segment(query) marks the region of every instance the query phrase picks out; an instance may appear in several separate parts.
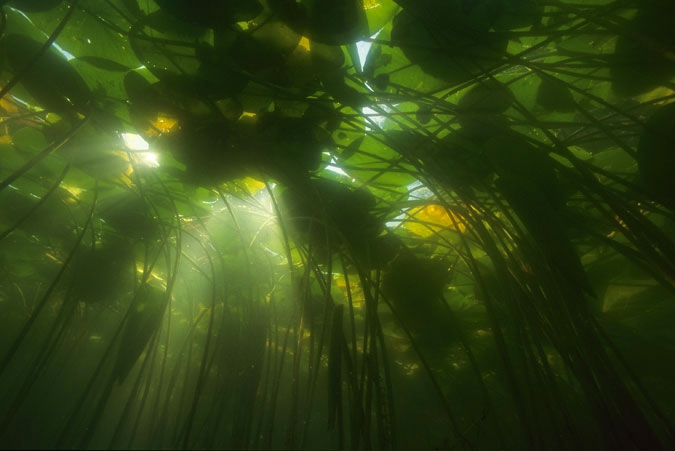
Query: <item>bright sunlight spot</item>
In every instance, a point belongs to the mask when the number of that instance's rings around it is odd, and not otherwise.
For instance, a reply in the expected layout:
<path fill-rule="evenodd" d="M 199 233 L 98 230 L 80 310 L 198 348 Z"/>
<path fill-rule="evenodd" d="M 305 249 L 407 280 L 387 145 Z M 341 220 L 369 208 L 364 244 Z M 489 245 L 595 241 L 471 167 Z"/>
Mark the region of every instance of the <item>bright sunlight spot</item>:
<path fill-rule="evenodd" d="M 418 181 L 413 182 L 407 186 L 408 196 L 408 200 L 411 201 L 424 199 L 428 199 L 433 197 L 433 193 L 418 180 Z M 392 220 L 387 222 L 386 226 L 390 228 L 394 228 L 398 227 L 402 224 L 406 217 L 409 209 L 403 209 L 399 215 Z"/>
<path fill-rule="evenodd" d="M 368 54 L 373 43 L 369 41 L 360 41 L 356 43 L 357 50 L 359 57 L 359 64 L 362 70 L 364 69 Z M 379 34 L 382 30 L 379 30 L 371 36 L 371 39 L 375 39 Z M 379 5 L 374 6 L 380 6 Z"/>
<path fill-rule="evenodd" d="M 138 152 L 137 155 L 139 162 L 149 167 L 159 167 L 160 165 L 156 153 L 148 152 L 150 147 L 148 142 L 143 139 L 140 135 L 131 133 L 121 133 L 120 136 L 122 139 L 127 150 Z"/>
<path fill-rule="evenodd" d="M 298 44 L 299 46 L 305 48 L 308 52 L 310 49 L 310 43 L 309 39 L 304 36 L 303 36 L 299 42 Z"/>
<path fill-rule="evenodd" d="M 326 170 L 348 177 L 352 180 L 351 176 L 338 166 L 335 158 L 331 158 L 330 164 L 326 165 Z"/>
<path fill-rule="evenodd" d="M 159 160 L 158 162 L 157 154 L 150 152 L 144 152 L 139 155 L 140 157 L 140 162 L 144 164 L 149 167 L 159 167 L 160 165 Z"/>
<path fill-rule="evenodd" d="M 140 135 L 131 133 L 121 133 L 120 135 L 125 145 L 128 150 L 149 150 L 149 145 Z"/>
<path fill-rule="evenodd" d="M 381 128 L 386 120 L 386 116 L 385 116 L 374 110 L 368 107 L 364 107 L 362 110 L 363 116 L 367 118 L 368 121 L 375 125 L 379 128 Z M 371 130 L 371 127 L 367 127 L 366 130 Z"/>
<path fill-rule="evenodd" d="M 358 41 L 356 45 L 359 57 L 359 64 L 362 71 L 363 69 L 372 43 L 368 41 Z M 375 37 L 376 35 L 372 36 Z"/>

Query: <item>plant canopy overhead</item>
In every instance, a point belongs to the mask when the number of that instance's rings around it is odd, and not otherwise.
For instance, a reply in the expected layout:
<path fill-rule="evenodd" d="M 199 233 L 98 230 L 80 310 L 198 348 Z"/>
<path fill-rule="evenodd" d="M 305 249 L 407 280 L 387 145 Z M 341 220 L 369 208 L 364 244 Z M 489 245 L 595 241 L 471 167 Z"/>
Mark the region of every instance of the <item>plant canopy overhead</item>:
<path fill-rule="evenodd" d="M 0 448 L 360 449 L 559 449 L 654 450 L 675 448 L 675 390 L 673 386 L 675 336 L 675 1 L 667 0 L 3 0 L 0 9 Z"/>

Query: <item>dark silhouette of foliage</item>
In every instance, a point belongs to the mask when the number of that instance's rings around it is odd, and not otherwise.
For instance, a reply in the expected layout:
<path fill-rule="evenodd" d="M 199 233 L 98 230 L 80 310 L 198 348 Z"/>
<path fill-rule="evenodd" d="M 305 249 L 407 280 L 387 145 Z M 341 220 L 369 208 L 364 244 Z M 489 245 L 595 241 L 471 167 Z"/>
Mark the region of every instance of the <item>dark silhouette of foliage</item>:
<path fill-rule="evenodd" d="M 671 449 L 675 447 L 673 374 L 675 277 L 673 150 L 675 146 L 673 1 L 534 0 L 79 0 L 59 1 L 5 0 L 0 5 L 0 441 L 9 449 L 92 448 L 250 449 Z"/>

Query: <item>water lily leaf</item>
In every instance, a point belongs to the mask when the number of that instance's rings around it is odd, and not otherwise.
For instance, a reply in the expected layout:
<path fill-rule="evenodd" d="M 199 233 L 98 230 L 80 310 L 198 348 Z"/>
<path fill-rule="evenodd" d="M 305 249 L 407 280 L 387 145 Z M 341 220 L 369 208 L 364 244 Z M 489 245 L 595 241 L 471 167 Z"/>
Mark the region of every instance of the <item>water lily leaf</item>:
<path fill-rule="evenodd" d="M 125 236 L 140 239 L 149 237 L 156 233 L 158 225 L 154 220 L 148 210 L 148 205 L 138 195 L 133 192 L 122 192 L 107 197 L 102 200 L 100 204 L 99 213 L 106 223 L 118 231 Z"/>
<path fill-rule="evenodd" d="M 156 0 L 157 4 L 168 13 L 177 18 L 201 26 L 212 28 L 219 28 L 236 22 L 247 21 L 252 19 L 262 12 L 263 8 L 258 0 L 233 0 L 223 1 L 201 0 Z"/>
<path fill-rule="evenodd" d="M 131 13 L 132 17 L 140 18 L 144 15 L 143 12 L 139 6 L 137 0 L 120 0 L 121 4 Z"/>
<path fill-rule="evenodd" d="M 306 32 L 308 37 L 315 41 L 331 45 L 342 45 L 352 43 L 368 37 L 368 26 L 362 0 L 306 0 L 307 12 Z"/>
<path fill-rule="evenodd" d="M 592 295 L 593 290 L 587 278 L 579 257 L 574 247 L 568 237 L 561 221 L 561 216 L 553 206 L 545 192 L 540 189 L 540 185 L 525 177 L 521 177 L 515 174 L 502 174 L 496 182 L 497 187 L 507 200 L 525 226 L 550 266 L 559 272 L 564 281 L 571 286 L 580 288 Z"/>
<path fill-rule="evenodd" d="M 428 145 L 423 148 L 425 165 L 431 173 L 437 172 L 453 189 L 463 189 L 467 187 L 475 187 L 488 184 L 489 178 L 493 173 L 494 169 L 491 163 L 486 157 L 480 142 L 463 132 L 454 132 L 445 137 L 438 146 Z"/>
<path fill-rule="evenodd" d="M 98 68 L 110 71 L 119 72 L 126 72 L 132 69 L 131 68 L 112 60 L 104 58 L 93 56 L 82 56 L 77 58 L 77 60 L 85 62 L 89 64 Z"/>
<path fill-rule="evenodd" d="M 409 216 L 415 219 L 412 221 L 406 221 L 402 227 L 414 233 L 423 237 L 428 237 L 445 230 L 451 230 L 461 232 L 466 230 L 465 220 L 459 215 L 438 204 L 430 204 L 423 207 L 419 207 L 409 212 Z"/>
<path fill-rule="evenodd" d="M 416 120 L 423 124 L 427 124 L 428 123 L 432 120 L 433 116 L 433 112 L 432 112 L 431 108 L 430 108 L 426 106 L 420 106 L 418 110 L 416 111 L 415 116 Z"/>
<path fill-rule="evenodd" d="M 76 259 L 74 266 L 74 280 L 72 288 L 73 294 L 78 301 L 89 303 L 111 303 L 120 298 L 123 291 L 133 288 L 134 274 L 135 269 L 132 248 L 122 240 L 111 243 L 107 243 L 94 249 L 89 249 Z"/>
<path fill-rule="evenodd" d="M 340 160 L 347 160 L 355 154 L 359 149 L 365 138 L 365 135 L 359 137 L 354 140 L 346 147 L 344 149 L 340 154 Z"/>
<path fill-rule="evenodd" d="M 15 132 L 12 136 L 13 142 L 20 150 L 32 152 L 36 152 L 44 150 L 49 144 L 44 134 L 40 129 L 33 127 L 23 127 Z"/>
<path fill-rule="evenodd" d="M 642 182 L 657 200 L 675 208 L 675 178 L 672 173 L 675 166 L 675 104 L 671 103 L 658 109 L 648 120 L 640 139 L 637 151 L 637 162 Z"/>
<path fill-rule="evenodd" d="M 161 79 L 168 74 L 178 75 L 183 74 L 195 74 L 201 65 L 197 52 L 198 47 L 197 43 L 207 35 L 207 29 L 192 26 L 169 15 L 162 10 L 158 10 L 138 21 L 132 28 L 129 38 L 129 43 L 137 58 L 152 74 Z"/>
<path fill-rule="evenodd" d="M 454 21 L 451 27 L 448 23 L 426 22 L 415 15 L 403 10 L 394 18 L 391 39 L 393 43 L 401 48 L 403 52 L 410 61 L 420 65 L 425 72 L 452 83 L 460 83 L 470 79 L 475 75 L 499 61 L 501 55 L 506 49 L 508 41 L 505 37 L 485 31 L 478 31 L 465 23 Z"/>
<path fill-rule="evenodd" d="M 437 338 L 433 326 L 439 325 L 436 321 L 441 313 L 439 300 L 444 289 L 449 280 L 448 270 L 447 266 L 442 260 L 416 257 L 409 249 L 404 247 L 394 259 L 387 265 L 382 280 L 382 292 L 392 304 L 406 328 L 415 334 L 424 338 Z"/>
<path fill-rule="evenodd" d="M 208 99 L 212 80 L 203 80 L 200 76 L 167 74 L 159 81 L 151 85 L 145 78 L 133 70 L 125 75 L 124 84 L 130 100 L 129 111 L 132 122 L 141 135 L 152 138 L 161 135 L 167 135 L 177 132 L 183 127 L 187 127 L 189 122 L 197 123 L 210 120 L 221 110 Z"/>
<path fill-rule="evenodd" d="M 255 157 L 259 162 L 259 166 L 271 175 L 281 180 L 298 177 L 302 178 L 310 171 L 316 170 L 322 162 L 322 150 L 332 147 L 332 139 L 328 133 L 320 127 L 313 125 L 313 118 L 292 118 L 273 113 L 262 117 L 255 128 L 254 149 Z"/>
<path fill-rule="evenodd" d="M 42 12 L 47 11 L 56 7 L 60 4 L 62 0 L 12 0 L 10 3 L 12 7 L 16 8 L 24 12 Z"/>
<path fill-rule="evenodd" d="M 574 111 L 576 107 L 576 103 L 569 89 L 565 86 L 564 82 L 549 78 L 544 76 L 537 90 L 537 95 L 536 99 L 537 103 L 547 109 L 563 112 L 569 112 Z"/>
<path fill-rule="evenodd" d="M 357 189 L 336 181 L 325 179 L 311 179 L 309 183 L 297 182 L 282 193 L 280 202 L 299 242 L 310 245 L 322 258 L 327 255 L 329 241 L 334 246 L 344 242 L 361 258 L 368 259 L 367 250 L 374 242 L 381 229 L 380 221 L 370 212 L 376 205 L 375 197 L 365 188 Z"/>
<path fill-rule="evenodd" d="M 129 38 L 127 34 L 117 32 L 105 22 L 96 18 L 109 17 L 111 8 L 105 6 L 106 2 L 94 2 L 96 5 L 87 5 L 87 12 L 76 10 L 69 24 L 58 36 L 56 42 L 59 47 L 75 57 L 74 61 L 85 61 L 90 58 L 87 64 L 94 68 L 109 70 L 113 65 L 102 59 L 117 63 L 128 68 L 134 68 L 140 65 L 134 53 L 129 44 Z M 90 77 L 88 73 L 80 72 L 93 90 L 99 83 L 98 78 L 103 74 L 96 72 Z M 118 17 L 114 16 L 108 20 L 114 21 Z M 134 20 L 144 17 L 141 15 L 137 15 Z M 118 20 L 123 20 L 124 15 L 121 15 Z M 122 8 L 119 14 L 124 14 Z M 76 69 L 81 69 L 75 64 Z"/>
<path fill-rule="evenodd" d="M 124 86 L 129 99 L 132 103 L 139 102 L 143 102 L 151 89 L 151 83 L 144 77 L 135 71 L 131 71 L 124 76 Z"/>
<path fill-rule="evenodd" d="M 504 0 L 496 2 L 496 8 L 499 12 L 492 25 L 494 29 L 499 31 L 517 29 L 531 26 L 540 22 L 542 15 L 542 8 L 536 0 Z"/>
<path fill-rule="evenodd" d="M 25 36 L 17 34 L 11 34 L 3 37 L 1 44 L 5 49 L 9 64 L 15 73 L 22 73 L 21 82 L 33 97 L 43 106 L 52 111 L 71 116 L 73 109 L 82 111 L 88 107 L 92 98 L 92 94 L 87 84 L 62 54 L 52 47 L 43 52 L 42 50 L 43 44 Z M 49 74 L 48 78 L 44 74 Z"/>
<path fill-rule="evenodd" d="M 345 58 L 344 54 L 339 46 L 328 45 L 317 42 L 310 42 L 310 52 L 312 67 L 317 75 L 321 76 L 339 69 L 345 64 Z"/>
<path fill-rule="evenodd" d="M 382 52 L 382 45 L 377 44 L 373 44 L 370 48 L 366 57 L 365 63 L 363 65 L 363 72 L 365 76 L 372 77 L 377 69 L 381 68 L 385 66 L 390 63 L 392 58 L 391 54 Z"/>
<path fill-rule="evenodd" d="M 369 36 L 367 17 L 364 10 L 363 0 L 303 0 L 298 2 L 283 0 L 269 0 L 268 5 L 282 20 L 299 33 L 313 41 L 319 42 L 330 45 L 342 45 L 352 43 L 365 38 Z"/>
<path fill-rule="evenodd" d="M 675 2 L 644 2 L 643 7 L 628 25 L 617 41 L 614 55 L 610 58 L 610 74 L 614 91 L 620 95 L 631 96 L 647 92 L 670 80 L 675 73 L 675 63 L 672 58 L 672 50 L 675 46 L 675 29 L 672 25 L 672 17 L 675 17 Z"/>
<path fill-rule="evenodd" d="M 255 37 L 245 33 L 239 33 L 233 44 L 228 48 L 227 55 L 235 61 L 238 66 L 247 71 L 251 72 L 255 72 L 270 68 L 277 70 L 284 65 L 284 55 L 280 50 L 263 41 L 256 39 Z"/>
<path fill-rule="evenodd" d="M 250 34 L 253 38 L 269 48 L 273 48 L 283 54 L 289 54 L 295 49 L 302 38 L 302 35 L 281 20 L 267 20 L 260 26 L 254 29 Z"/>
<path fill-rule="evenodd" d="M 553 161 L 543 149 L 536 148 L 529 144 L 524 137 L 511 133 L 505 133 L 488 139 L 483 147 L 485 155 L 495 169 L 496 173 L 501 177 L 511 177 L 526 180 L 532 185 L 536 187 L 538 194 L 544 197 L 552 209 L 562 208 L 564 204 L 564 195 L 558 183 Z"/>
<path fill-rule="evenodd" d="M 395 15 L 399 7 L 394 0 L 363 0 L 369 29 L 369 36 L 372 36 L 383 28 Z"/>
<path fill-rule="evenodd" d="M 495 80 L 489 80 L 478 84 L 472 88 L 462 97 L 458 103 L 458 110 L 462 112 L 485 114 L 498 114 L 507 110 L 513 102 L 514 98 L 513 94 L 507 86 Z"/>

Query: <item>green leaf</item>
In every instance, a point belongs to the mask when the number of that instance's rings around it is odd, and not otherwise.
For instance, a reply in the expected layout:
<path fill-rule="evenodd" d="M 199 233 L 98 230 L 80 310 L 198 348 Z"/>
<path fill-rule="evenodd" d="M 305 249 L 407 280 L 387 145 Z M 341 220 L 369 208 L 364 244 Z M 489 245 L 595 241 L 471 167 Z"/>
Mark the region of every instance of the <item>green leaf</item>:
<path fill-rule="evenodd" d="M 129 37 L 129 43 L 141 65 L 145 66 L 153 75 L 160 79 L 164 78 L 168 75 L 196 74 L 201 64 L 197 52 L 198 46 L 196 41 L 206 39 L 207 29 L 190 26 L 184 22 L 178 21 L 161 10 L 147 16 L 135 24 Z M 172 26 L 173 22 L 177 22 L 177 26 Z"/>
<path fill-rule="evenodd" d="M 675 4 L 671 2 L 657 1 L 653 2 L 645 2 L 635 18 L 626 27 L 617 40 L 615 52 L 610 61 L 610 74 L 614 91 L 621 95 L 632 96 L 647 92 L 671 80 L 675 72 L 675 62 L 672 58 L 672 50 L 675 46 L 675 29 L 672 25 L 672 17 L 675 17 Z"/>
<path fill-rule="evenodd" d="M 118 241 L 105 244 L 94 249 L 89 249 L 76 259 L 74 266 L 74 281 L 72 286 L 73 294 L 78 301 L 89 303 L 112 303 L 123 297 L 126 290 L 133 288 L 135 264 L 131 247 L 123 241 Z"/>
<path fill-rule="evenodd" d="M 76 10 L 69 24 L 59 35 L 56 41 L 59 46 L 76 57 L 76 60 L 82 60 L 100 69 L 111 70 L 108 66 L 112 67 L 116 63 L 127 68 L 135 68 L 140 66 L 139 62 L 130 46 L 128 36 L 117 32 L 102 21 L 97 19 L 96 10 L 101 7 L 99 14 L 109 18 L 111 9 L 104 6 L 106 2 L 96 3 L 95 5 L 87 6 L 87 12 Z M 101 72 L 97 72 L 89 80 L 89 74 L 81 73 L 93 90 L 99 83 Z M 121 15 L 119 21 L 123 20 Z"/>
<path fill-rule="evenodd" d="M 512 178 L 525 181 L 536 189 L 539 195 L 546 199 L 550 207 L 555 210 L 564 206 L 565 202 L 565 195 L 558 182 L 558 178 L 552 160 L 548 155 L 545 149 L 535 148 L 519 135 L 511 133 L 505 133 L 489 139 L 484 146 L 485 154 L 499 176 L 503 178 Z"/>
<path fill-rule="evenodd" d="M 168 13 L 182 21 L 187 21 L 200 26 L 216 28 L 237 22 L 250 20 L 254 18 L 262 12 L 263 8 L 258 0 L 237 0 L 223 1 L 195 0 L 156 0 L 157 4 Z"/>
<path fill-rule="evenodd" d="M 471 88 L 460 100 L 457 106 L 459 111 L 463 113 L 484 114 L 497 114 L 502 113 L 510 107 L 514 100 L 514 96 L 507 86 L 491 79 L 485 82 L 482 82 Z"/>
<path fill-rule="evenodd" d="M 304 0 L 303 5 L 306 4 L 307 18 L 305 30 L 309 38 L 315 41 L 331 45 L 342 45 L 352 43 L 368 37 L 368 26 L 362 0 Z"/>
<path fill-rule="evenodd" d="M 385 25 L 391 21 L 399 8 L 394 0 L 379 0 L 374 4 L 367 1 L 363 1 L 366 7 L 366 13 L 369 30 L 368 36 L 372 36 L 386 26 Z"/>
<path fill-rule="evenodd" d="M 576 103 L 572 94 L 562 81 L 547 77 L 543 77 L 541 83 L 537 90 L 537 94 L 536 101 L 542 106 L 547 109 L 564 112 L 569 112 L 574 111 L 576 107 Z"/>
<path fill-rule="evenodd" d="M 443 291 L 449 280 L 448 265 L 440 259 L 419 258 L 407 248 L 403 247 L 395 258 L 387 266 L 382 277 L 382 292 L 391 303 L 404 327 L 425 344 L 425 348 L 430 347 L 436 348 L 446 345 L 450 336 L 447 332 L 447 310 L 442 309 L 439 301 Z"/>
<path fill-rule="evenodd" d="M 500 60 L 501 55 L 505 52 L 508 40 L 502 36 L 485 31 L 478 31 L 468 22 L 463 22 L 459 19 L 452 22 L 455 26 L 449 27 L 447 23 L 441 23 L 440 19 L 423 21 L 417 16 L 404 10 L 394 18 L 391 34 L 392 43 L 400 48 L 413 63 L 419 64 L 424 71 L 434 76 L 452 83 L 460 83 L 468 80 L 492 66 Z"/>
<path fill-rule="evenodd" d="M 20 10 L 24 12 L 43 12 L 55 8 L 60 4 L 62 0 L 11 0 L 11 6 Z"/>
<path fill-rule="evenodd" d="M 498 8 L 499 13 L 492 24 L 495 30 L 501 31 L 517 29 L 531 26 L 537 24 L 542 19 L 543 6 L 540 6 L 536 0 L 507 0 L 496 3 L 500 3 L 501 8 Z"/>
<path fill-rule="evenodd" d="M 365 138 L 365 135 L 357 138 L 350 143 L 340 154 L 340 160 L 345 161 L 352 157 L 359 149 Z"/>
<path fill-rule="evenodd" d="M 33 97 L 46 108 L 52 111 L 67 115 L 73 115 L 73 108 L 83 111 L 88 107 L 92 99 L 92 94 L 86 83 L 79 74 L 55 48 L 51 47 L 42 52 L 43 44 L 25 36 L 16 34 L 11 34 L 3 37 L 0 45 L 4 48 L 10 65 L 15 73 L 24 73 L 21 82 Z"/>
<path fill-rule="evenodd" d="M 44 134 L 40 129 L 33 127 L 23 127 L 14 133 L 12 137 L 14 144 L 21 150 L 31 152 L 38 152 L 44 150 L 49 144 Z"/>
<path fill-rule="evenodd" d="M 126 72 L 132 69 L 131 68 L 123 65 L 112 60 L 104 58 L 93 56 L 82 56 L 77 58 L 78 61 L 82 61 L 87 63 L 98 68 L 110 71 L 119 72 Z"/>
<path fill-rule="evenodd" d="M 534 243 L 541 251 L 549 265 L 558 271 L 566 284 L 577 289 L 581 289 L 592 295 L 593 290 L 586 276 L 578 255 L 567 235 L 562 223 L 560 214 L 556 211 L 557 207 L 552 203 L 545 191 L 541 190 L 541 185 L 533 182 L 528 178 L 519 176 L 519 174 L 503 173 L 495 184 L 507 200 L 534 239 Z"/>
<path fill-rule="evenodd" d="M 657 109 L 646 123 L 638 145 L 637 154 L 637 162 L 642 182 L 657 200 L 675 208 L 675 177 L 673 173 L 675 166 L 675 102 Z"/>
<path fill-rule="evenodd" d="M 100 216 L 107 224 L 115 229 L 124 236 L 131 237 L 135 239 L 146 239 L 154 236 L 157 232 L 158 225 L 150 214 L 148 205 L 136 193 L 129 191 L 123 192 L 113 194 L 102 199 L 99 205 L 99 212 Z"/>

